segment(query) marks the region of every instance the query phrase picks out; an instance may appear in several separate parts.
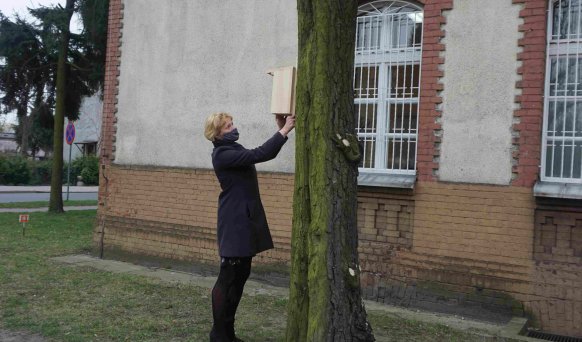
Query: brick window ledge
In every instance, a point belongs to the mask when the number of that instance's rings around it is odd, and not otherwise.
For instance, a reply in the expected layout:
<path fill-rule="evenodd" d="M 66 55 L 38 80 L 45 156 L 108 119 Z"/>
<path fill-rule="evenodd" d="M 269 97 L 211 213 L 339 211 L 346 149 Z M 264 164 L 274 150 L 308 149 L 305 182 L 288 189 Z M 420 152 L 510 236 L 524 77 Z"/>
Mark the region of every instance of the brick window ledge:
<path fill-rule="evenodd" d="M 364 186 L 381 187 L 392 188 L 413 189 L 416 181 L 416 175 L 389 174 L 372 172 L 360 171 L 358 177 L 358 186 Z"/>
<path fill-rule="evenodd" d="M 582 199 L 582 184 L 561 183 L 553 182 L 549 182 L 537 181 L 535 185 L 533 191 L 535 197 L 540 197 L 562 198 L 567 199 Z"/>

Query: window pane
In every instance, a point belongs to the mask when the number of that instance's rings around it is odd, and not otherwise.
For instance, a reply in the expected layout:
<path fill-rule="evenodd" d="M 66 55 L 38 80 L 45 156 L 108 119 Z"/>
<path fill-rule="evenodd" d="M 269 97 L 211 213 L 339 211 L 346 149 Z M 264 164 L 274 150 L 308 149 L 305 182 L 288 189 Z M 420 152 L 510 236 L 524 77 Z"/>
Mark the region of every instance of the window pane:
<path fill-rule="evenodd" d="M 415 102 L 414 104 L 392 104 L 389 106 L 390 114 L 390 119 L 388 123 L 388 129 L 389 133 L 400 133 L 407 134 L 412 133 L 412 134 L 416 133 L 417 123 L 417 116 L 418 106 Z"/>
<path fill-rule="evenodd" d="M 391 66 L 390 89 L 390 97 L 395 98 L 414 98 L 419 96 L 420 80 L 420 65 L 416 64 L 405 65 Z"/>
<path fill-rule="evenodd" d="M 377 98 L 378 94 L 378 83 L 377 79 L 378 75 L 378 66 L 367 66 L 365 67 L 356 67 L 355 71 L 354 86 L 354 96 L 356 99 L 373 98 Z"/>
<path fill-rule="evenodd" d="M 580 58 L 574 57 L 564 58 L 566 57 L 555 58 L 557 57 L 551 57 L 550 68 L 550 96 L 582 96 L 582 63 L 580 62 Z"/>
<path fill-rule="evenodd" d="M 561 177 L 561 172 L 562 154 L 561 143 L 558 141 L 554 141 L 550 143 L 551 142 L 548 142 L 548 146 L 553 146 L 552 147 L 552 159 L 549 160 L 551 174 L 550 172 L 550 177 Z"/>
<path fill-rule="evenodd" d="M 360 52 L 377 50 L 380 48 L 382 20 L 382 16 L 373 16 L 369 17 L 357 17 L 357 33 L 356 50 Z"/>
<path fill-rule="evenodd" d="M 356 116 L 358 124 L 357 133 L 376 133 L 377 113 L 377 106 L 374 102 L 373 104 L 364 104 L 356 105 L 356 109 L 357 111 Z"/>
<path fill-rule="evenodd" d="M 568 139 L 564 141 L 557 141 L 550 140 L 547 142 L 546 153 L 546 157 L 547 163 L 545 175 L 548 177 L 563 178 L 581 178 L 582 160 L 582 141 L 575 141 L 571 139 Z"/>
<path fill-rule="evenodd" d="M 387 159 L 387 164 L 389 169 L 402 170 L 414 170 L 416 143 L 414 140 L 408 139 L 393 138 L 389 138 L 388 142 Z"/>
<path fill-rule="evenodd" d="M 359 167 L 368 168 L 374 168 L 375 166 L 374 158 L 375 154 L 375 145 L 376 143 L 375 138 L 369 137 L 363 137 L 365 138 L 359 137 L 359 142 L 360 140 L 363 147 L 363 155 Z"/>
<path fill-rule="evenodd" d="M 572 136 L 582 137 L 582 100 L 575 101 L 550 101 L 549 103 L 547 119 L 548 120 L 547 131 L 547 136 L 551 137 L 555 136 L 560 137 L 574 137 Z"/>
<path fill-rule="evenodd" d="M 394 14 L 386 18 L 390 21 L 388 26 L 390 31 L 389 37 L 391 41 L 389 45 L 392 48 L 403 48 L 420 46 L 421 42 L 422 22 L 422 15 L 418 15 L 418 13 L 404 13 L 400 14 Z"/>
<path fill-rule="evenodd" d="M 580 37 L 580 0 L 558 0 L 554 3 L 553 14 L 552 39 L 574 39 Z"/>

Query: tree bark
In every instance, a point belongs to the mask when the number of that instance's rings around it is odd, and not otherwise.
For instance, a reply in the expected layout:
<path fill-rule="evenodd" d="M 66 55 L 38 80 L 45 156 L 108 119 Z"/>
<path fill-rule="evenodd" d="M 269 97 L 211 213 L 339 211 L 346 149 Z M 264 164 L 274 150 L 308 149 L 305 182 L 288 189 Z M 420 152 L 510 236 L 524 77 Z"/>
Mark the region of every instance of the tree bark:
<path fill-rule="evenodd" d="M 298 0 L 299 42 L 298 79 L 297 87 L 296 160 L 292 244 L 290 296 L 289 302 L 286 341 L 375 341 L 372 332 L 361 297 L 356 217 L 357 203 L 357 164 L 348 160 L 332 139 L 339 133 L 342 137 L 355 132 L 352 77 L 354 68 L 354 46 L 357 5 L 357 0 Z"/>
<path fill-rule="evenodd" d="M 67 0 L 65 8 L 66 14 L 66 19 L 61 28 L 61 40 L 59 44 L 59 53 L 57 67 L 56 96 L 56 104 L 54 122 L 53 149 L 53 160 L 51 180 L 51 190 L 49 206 L 49 212 L 60 213 L 64 212 L 62 196 L 62 180 L 63 158 L 63 142 L 64 130 L 65 104 L 67 76 L 67 56 L 69 48 L 69 40 L 70 34 L 69 27 L 74 8 L 75 0 Z"/>
<path fill-rule="evenodd" d="M 28 144 L 30 137 L 30 133 L 32 125 L 32 116 L 27 116 L 25 111 L 21 116 L 19 112 L 17 116 L 20 130 L 21 134 L 20 147 L 20 153 L 25 159 L 28 155 L 28 149 L 29 144 Z"/>

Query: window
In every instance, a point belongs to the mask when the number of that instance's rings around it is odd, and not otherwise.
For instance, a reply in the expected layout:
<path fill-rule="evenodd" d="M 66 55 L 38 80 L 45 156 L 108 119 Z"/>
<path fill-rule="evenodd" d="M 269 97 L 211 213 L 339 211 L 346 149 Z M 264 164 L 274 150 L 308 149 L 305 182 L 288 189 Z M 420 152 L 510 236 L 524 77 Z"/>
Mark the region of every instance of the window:
<path fill-rule="evenodd" d="M 545 92 L 542 161 L 542 181 L 577 183 L 582 183 L 582 65 L 581 61 L 582 43 L 581 10 L 582 0 L 556 0 L 550 2 L 548 33 L 547 59 Z"/>
<path fill-rule="evenodd" d="M 364 151 L 362 160 L 359 166 L 361 172 L 372 172 L 415 175 L 419 104 L 423 14 L 421 8 L 408 2 L 400 1 L 374 1 L 359 7 L 357 23 L 355 54 L 354 89 L 357 135 L 363 146 Z"/>
<path fill-rule="evenodd" d="M 83 144 L 83 155 L 85 156 L 96 155 L 97 151 L 97 143 L 95 142 L 89 142 L 91 143 L 87 143 Z"/>

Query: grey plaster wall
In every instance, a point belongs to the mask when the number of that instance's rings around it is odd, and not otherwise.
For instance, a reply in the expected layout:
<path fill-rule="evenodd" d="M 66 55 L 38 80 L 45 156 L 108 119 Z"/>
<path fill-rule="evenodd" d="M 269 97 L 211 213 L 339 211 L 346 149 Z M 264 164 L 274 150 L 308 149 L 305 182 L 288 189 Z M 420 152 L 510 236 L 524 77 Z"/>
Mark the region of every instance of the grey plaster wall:
<path fill-rule="evenodd" d="M 247 148 L 258 146 L 277 131 L 273 115 L 269 113 L 272 84 L 272 77 L 266 74 L 267 69 L 281 66 L 296 65 L 297 47 L 297 27 L 296 0 L 222 0 L 218 1 L 198 0 L 173 0 L 164 6 L 155 0 L 132 0 L 124 2 L 117 122 L 116 163 L 201 168 L 212 168 L 210 157 L 212 144 L 203 137 L 204 121 L 209 114 L 219 111 L 230 111 L 241 134 L 240 141 Z M 289 172 L 294 171 L 294 132 L 276 160 L 256 166 L 259 170 Z"/>
<path fill-rule="evenodd" d="M 439 173 L 440 180 L 458 182 L 497 184 L 509 184 L 511 177 L 511 158 L 513 112 L 515 108 L 514 101 L 516 93 L 518 40 L 520 36 L 517 28 L 522 22 L 519 17 L 520 5 L 513 5 L 511 0 L 455 0 L 453 8 L 447 15 L 445 46 L 444 82 L 442 123 L 443 135 Z"/>

